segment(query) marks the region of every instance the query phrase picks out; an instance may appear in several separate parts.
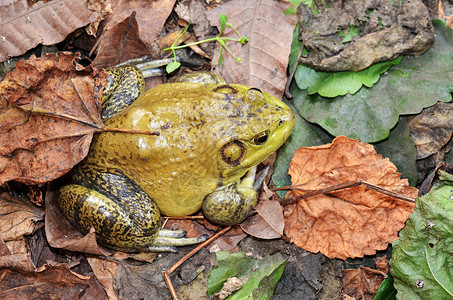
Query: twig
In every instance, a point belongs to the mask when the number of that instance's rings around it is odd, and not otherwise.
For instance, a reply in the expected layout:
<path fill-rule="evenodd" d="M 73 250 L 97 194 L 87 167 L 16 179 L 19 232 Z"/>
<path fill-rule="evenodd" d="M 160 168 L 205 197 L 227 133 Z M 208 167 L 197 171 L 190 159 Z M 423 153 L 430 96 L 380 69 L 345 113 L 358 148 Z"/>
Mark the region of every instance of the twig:
<path fill-rule="evenodd" d="M 139 130 L 133 129 L 116 128 L 112 128 L 106 127 L 98 130 L 95 132 L 113 132 L 122 133 L 135 134 L 154 135 L 160 135 L 160 132 L 156 131 Z"/>
<path fill-rule="evenodd" d="M 290 99 L 292 98 L 292 94 L 290 93 L 289 88 L 295 73 L 298 65 L 298 62 L 300 58 L 304 48 L 304 46 L 303 41 L 301 47 L 301 48 L 297 56 L 294 64 L 291 71 L 286 83 L 285 88 L 285 93 L 286 97 Z"/>
<path fill-rule="evenodd" d="M 350 181 L 352 182 L 347 182 L 321 189 L 317 190 L 308 191 L 308 192 L 295 198 L 286 199 L 279 202 L 283 205 L 290 204 L 299 200 L 304 199 L 309 197 L 334 191 L 348 188 L 363 185 L 368 188 L 376 191 L 383 194 L 408 202 L 415 203 L 415 199 L 411 197 L 405 196 L 405 195 L 389 191 L 376 185 L 363 181 Z M 275 189 L 273 190 L 284 190 L 288 189 L 293 190 L 298 190 L 296 189 L 303 190 L 300 188 L 304 185 L 297 185 L 293 186 L 289 186 Z"/>
<path fill-rule="evenodd" d="M 228 226 L 215 234 L 209 238 L 209 239 L 204 242 L 200 244 L 188 253 L 172 266 L 172 267 L 165 271 L 162 271 L 162 274 L 167 285 L 174 300 L 178 300 L 175 290 L 171 282 L 170 275 L 173 272 L 182 264 L 200 250 L 212 242 L 220 236 L 224 234 L 231 229 L 231 226 Z"/>

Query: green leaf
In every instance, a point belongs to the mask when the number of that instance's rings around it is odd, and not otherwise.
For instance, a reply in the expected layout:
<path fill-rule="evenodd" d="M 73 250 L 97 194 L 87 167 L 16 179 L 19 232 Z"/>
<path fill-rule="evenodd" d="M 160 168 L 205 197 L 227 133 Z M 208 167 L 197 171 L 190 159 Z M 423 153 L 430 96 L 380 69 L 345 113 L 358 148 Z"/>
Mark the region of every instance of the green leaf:
<path fill-rule="evenodd" d="M 384 139 L 388 136 L 390 129 L 394 127 L 400 115 L 413 114 L 419 113 L 425 107 L 429 107 L 439 101 L 444 102 L 451 101 L 451 91 L 453 91 L 453 31 L 435 22 L 436 39 L 433 47 L 420 57 L 404 57 L 400 65 L 394 66 L 371 88 L 363 87 L 360 91 L 353 95 L 348 94 L 344 96 L 333 99 L 324 98 L 318 95 L 310 95 L 305 91 L 293 87 L 294 105 L 300 115 L 310 122 L 317 123 L 334 136 L 344 135 L 350 138 L 358 138 L 364 142 L 376 142 Z"/>
<path fill-rule="evenodd" d="M 343 30 L 341 30 L 338 34 L 339 38 L 340 37 L 344 36 L 344 39 L 342 41 L 342 43 L 346 43 L 351 42 L 353 37 L 358 36 L 359 36 L 359 27 L 355 26 L 349 26 L 347 32 L 346 32 Z"/>
<path fill-rule="evenodd" d="M 385 278 L 379 287 L 379 288 L 375 296 L 374 300 L 392 300 L 396 299 L 395 294 L 396 296 L 396 290 L 393 285 L 393 277 L 389 274 L 387 278 Z"/>
<path fill-rule="evenodd" d="M 166 71 L 169 75 L 171 73 L 177 69 L 181 66 L 181 63 L 177 61 L 174 61 L 170 63 L 166 66 Z"/>
<path fill-rule="evenodd" d="M 400 233 L 400 239 L 393 243 L 393 251 L 390 263 L 391 269 L 390 271 L 394 279 L 394 285 L 397 291 L 397 299 L 453 299 L 453 279 L 452 275 L 453 265 L 453 182 L 453 175 L 444 175 L 441 179 L 442 181 L 434 186 L 429 193 L 417 199 L 414 211 L 407 220 L 406 226 Z"/>
<path fill-rule="evenodd" d="M 297 13 L 296 9 L 294 9 L 294 7 L 296 8 L 305 0 L 290 0 L 290 3 L 293 5 L 289 7 L 289 8 L 285 10 L 284 14 L 287 15 L 292 15 Z"/>
<path fill-rule="evenodd" d="M 382 155 L 384 157 L 388 157 L 392 163 L 394 163 L 398 170 L 403 175 L 402 178 L 408 178 L 410 186 L 416 186 L 418 173 L 417 174 L 416 161 L 416 157 L 417 155 L 414 143 L 409 134 L 409 126 L 406 117 L 400 117 L 400 118 L 396 126 L 391 130 L 388 138 L 380 142 L 373 145 L 375 148 L 377 153 Z"/>
<path fill-rule="evenodd" d="M 222 34 L 224 31 L 226 27 L 226 24 L 228 20 L 228 17 L 225 15 L 221 14 L 219 15 L 220 27 L 221 29 L 219 35 L 223 35 Z"/>
<path fill-rule="evenodd" d="M 246 256 L 244 252 L 229 253 L 228 251 L 218 251 L 216 255 L 218 263 L 218 267 L 212 268 L 208 281 L 208 295 L 213 295 L 221 290 L 225 281 L 229 278 L 233 277 L 242 278 L 246 276 L 252 276 L 253 270 L 259 266 L 259 260 Z"/>
<path fill-rule="evenodd" d="M 229 297 L 227 298 L 228 300 L 249 299 L 271 299 L 275 288 L 282 274 L 287 262 L 287 261 L 280 252 L 270 256 L 268 255 L 260 262 L 260 266 L 243 286 L 239 290 Z"/>
<path fill-rule="evenodd" d="M 283 101 L 290 107 L 295 114 L 295 126 L 293 132 L 284 144 L 279 148 L 277 158 L 274 165 L 274 170 L 272 175 L 272 179 L 276 186 L 279 187 L 287 186 L 291 185 L 291 180 L 288 174 L 288 170 L 290 162 L 296 150 L 297 150 L 301 147 L 306 147 L 319 145 L 331 142 L 333 138 L 332 136 L 328 134 L 317 126 L 309 123 L 299 116 L 296 112 L 291 102 L 285 99 Z M 283 199 L 287 191 L 278 191 L 279 196 Z"/>
<path fill-rule="evenodd" d="M 381 74 L 388 70 L 392 65 L 396 65 L 400 63 L 403 57 L 392 60 L 375 64 L 364 70 L 356 72 L 349 71 L 341 72 L 323 72 L 317 71 L 309 67 L 305 67 L 298 69 L 295 78 L 297 84 L 300 89 L 308 88 L 308 94 L 312 95 L 316 93 L 324 97 L 335 97 L 345 95 L 348 93 L 354 94 L 361 89 L 363 84 L 364 85 L 371 88 L 379 79 Z"/>
<path fill-rule="evenodd" d="M 214 267 L 211 271 L 208 281 L 208 295 L 213 295 L 221 290 L 225 281 L 229 278 L 234 277 L 240 278 L 249 277 L 246 283 L 237 291 L 226 299 L 270 299 L 286 265 L 287 260 L 279 253 L 270 256 L 266 256 L 261 261 L 247 256 L 242 252 L 232 253 L 230 254 L 227 250 L 216 253 L 218 263 L 218 267 Z"/>
<path fill-rule="evenodd" d="M 291 47 L 291 50 L 289 58 L 289 64 L 291 70 L 296 60 L 298 54 L 302 46 L 302 41 L 299 40 L 299 29 L 300 27 L 298 22 L 293 33 L 293 39 Z M 303 56 L 307 54 L 308 52 L 305 48 L 304 49 L 301 55 Z M 301 65 L 297 66 L 300 67 Z"/>

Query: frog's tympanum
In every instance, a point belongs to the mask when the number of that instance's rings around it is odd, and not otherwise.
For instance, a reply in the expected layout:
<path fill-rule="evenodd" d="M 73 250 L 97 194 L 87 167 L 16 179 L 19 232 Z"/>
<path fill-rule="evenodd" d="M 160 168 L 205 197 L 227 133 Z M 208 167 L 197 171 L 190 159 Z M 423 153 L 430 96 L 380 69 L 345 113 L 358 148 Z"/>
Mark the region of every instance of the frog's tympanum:
<path fill-rule="evenodd" d="M 124 251 L 154 251 L 175 249 L 163 246 L 196 243 L 206 238 L 184 239 L 179 232 L 160 229 L 160 216 L 186 216 L 197 212 L 202 208 L 205 216 L 213 222 L 225 225 L 236 224 L 246 218 L 257 202 L 257 194 L 263 179 L 255 180 L 256 166 L 282 145 L 290 134 L 294 125 L 294 117 L 288 106 L 278 99 L 258 89 L 235 84 L 227 84 L 216 76 L 200 80 L 198 75 L 186 76 L 180 82 L 160 85 L 142 94 L 144 82 L 140 72 L 132 66 L 109 69 L 109 81 L 104 92 L 103 111 L 106 126 L 151 131 L 158 131 L 161 135 L 153 135 L 105 132 L 95 135 L 88 157 L 73 171 L 71 184 L 60 190 L 59 205 L 67 219 L 84 234 L 94 227 L 98 242 L 111 248 Z"/>

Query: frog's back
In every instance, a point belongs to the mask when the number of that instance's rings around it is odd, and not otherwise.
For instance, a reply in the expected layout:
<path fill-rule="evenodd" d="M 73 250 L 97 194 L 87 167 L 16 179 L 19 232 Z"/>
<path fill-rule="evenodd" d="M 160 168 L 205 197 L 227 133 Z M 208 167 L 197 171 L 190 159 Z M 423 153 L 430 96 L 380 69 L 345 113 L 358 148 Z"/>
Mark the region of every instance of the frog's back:
<path fill-rule="evenodd" d="M 223 174 L 218 164 L 219 150 L 229 142 L 239 139 L 250 140 L 257 134 L 267 130 L 273 124 L 278 122 L 278 102 L 276 107 L 277 111 L 268 111 L 273 104 L 260 98 L 244 100 L 244 95 L 250 88 L 238 85 L 207 85 L 195 83 L 173 83 L 158 86 L 146 92 L 131 105 L 106 122 L 106 126 L 160 132 L 159 136 L 139 134 L 103 133 L 96 138 L 88 159 L 99 166 L 115 170 L 120 170 L 135 182 L 156 201 L 163 214 L 177 216 L 192 214 L 200 209 L 204 197 L 229 180 L 238 180 L 251 166 L 239 170 L 232 176 Z M 260 157 L 260 161 L 252 161 L 255 165 L 264 159 Z M 250 149 L 249 153 L 253 154 L 254 149 Z"/>

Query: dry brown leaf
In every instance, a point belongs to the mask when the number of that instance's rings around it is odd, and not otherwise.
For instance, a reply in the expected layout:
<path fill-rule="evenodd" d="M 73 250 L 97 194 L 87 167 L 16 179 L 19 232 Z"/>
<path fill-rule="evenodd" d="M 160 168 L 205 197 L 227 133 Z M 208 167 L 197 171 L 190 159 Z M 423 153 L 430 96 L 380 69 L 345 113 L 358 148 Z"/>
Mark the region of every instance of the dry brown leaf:
<path fill-rule="evenodd" d="M 35 266 L 32 261 L 30 255 L 27 253 L 15 253 L 13 254 L 7 254 L 9 255 L 0 256 L 0 270 L 5 269 L 17 269 L 22 270 L 26 272 L 34 272 L 36 267 Z M 1 294 L 1 288 L 0 290 L 0 296 Z M 0 286 L 1 284 L 1 280 L 0 280 Z M 4 298 L 0 297 L 2 299 L 6 299 Z"/>
<path fill-rule="evenodd" d="M 0 235 L 4 241 L 16 240 L 24 235 L 28 235 L 32 233 L 44 224 L 36 222 L 41 221 L 44 219 L 44 209 L 37 207 L 27 200 L 22 198 L 16 198 L 6 193 L 0 194 Z"/>
<path fill-rule="evenodd" d="M 254 208 L 257 214 L 250 217 L 243 221 L 240 225 L 243 230 L 248 234 L 261 239 L 272 239 L 279 238 L 283 236 L 284 223 L 283 210 L 278 200 L 271 200 L 275 194 L 264 183 L 263 190 L 260 195 L 260 199 L 258 205 Z"/>
<path fill-rule="evenodd" d="M 138 26 L 134 11 L 129 17 L 114 26 L 109 30 L 105 32 L 100 40 L 97 56 L 91 65 L 98 68 L 104 68 L 116 65 L 129 59 L 138 58 L 146 55 L 150 55 L 150 52 L 144 42 L 140 39 Z"/>
<path fill-rule="evenodd" d="M 453 103 L 444 103 L 440 102 L 433 106 L 425 109 L 419 114 L 412 119 L 409 123 L 410 131 L 410 135 L 414 142 L 417 152 L 417 159 L 422 159 L 439 152 L 448 142 L 451 138 L 453 133 Z"/>
<path fill-rule="evenodd" d="M 84 236 L 78 230 L 74 228 L 64 216 L 58 206 L 57 201 L 59 187 L 51 183 L 48 188 L 46 195 L 46 205 L 45 226 L 46 236 L 49 243 L 53 247 L 66 249 L 72 251 L 106 256 L 112 254 L 111 252 L 97 245 L 96 238 L 94 231 L 90 232 Z"/>
<path fill-rule="evenodd" d="M 37 272 L 14 268 L 4 268 L 0 269 L 0 294 L 1 299 L 65 299 L 80 299 L 81 295 L 87 292 L 87 288 L 94 283 L 92 279 L 86 280 L 79 278 L 72 273 L 67 266 L 62 265 L 58 266 L 48 266 L 41 271 Z M 107 299 L 104 292 L 104 297 L 102 297 L 102 291 L 98 291 L 96 299 Z"/>
<path fill-rule="evenodd" d="M 103 123 L 100 117 L 100 104 L 103 87 L 106 79 L 106 71 L 83 67 L 77 64 L 80 55 L 69 53 L 58 53 L 39 58 L 33 56 L 28 60 L 22 60 L 18 62 L 14 70 L 8 73 L 0 84 L 0 184 L 10 180 L 16 180 L 30 185 L 44 183 L 63 175 L 84 158 L 87 154 L 93 133 L 103 127 Z"/>
<path fill-rule="evenodd" d="M 240 34 L 249 38 L 248 43 L 243 46 L 235 42 L 230 42 L 226 44 L 235 55 L 242 59 L 242 63 L 237 63 L 232 56 L 223 51 L 223 64 L 219 67 L 215 67 L 216 72 L 220 73 L 227 82 L 241 84 L 264 89 L 275 96 L 281 98 L 287 79 L 287 68 L 293 34 L 297 19 L 297 15 L 285 16 L 284 12 L 289 6 L 289 2 L 266 0 L 261 1 L 255 0 L 234 0 L 223 4 L 211 10 L 206 13 L 211 24 L 219 27 L 218 14 L 228 15 L 228 22 L 233 24 Z M 238 38 L 236 33 L 227 27 L 224 37 Z M 218 46 L 212 62 L 217 64 L 219 53 Z"/>
<path fill-rule="evenodd" d="M 100 257 L 86 257 L 97 279 L 104 289 L 108 297 L 108 299 L 112 300 L 119 299 L 113 288 L 113 281 L 114 277 L 119 265 L 119 262 L 114 260 Z"/>
<path fill-rule="evenodd" d="M 11 254 L 11 252 L 8 247 L 6 243 L 3 240 L 0 234 L 0 257 L 3 256 Z"/>
<path fill-rule="evenodd" d="M 327 71 L 361 71 L 374 63 L 394 59 L 401 55 L 410 55 L 419 56 L 428 50 L 434 42 L 434 31 L 428 11 L 422 0 L 400 1 L 377 0 L 373 1 L 343 0 L 344 1 L 319 2 L 316 8 L 316 14 L 314 9 L 303 4 L 298 8 L 302 18 L 299 37 L 304 43 L 304 47 L 308 50 L 308 54 L 300 58 L 299 62 L 310 66 L 318 70 Z M 344 41 L 345 37 L 341 32 L 347 33 L 354 28 L 357 29 L 360 36 L 351 37 L 351 42 Z"/>
<path fill-rule="evenodd" d="M 354 299 L 373 300 L 378 289 L 383 280 L 386 278 L 387 274 L 381 271 L 362 266 L 357 269 L 351 269 L 343 270 L 343 292 Z"/>
<path fill-rule="evenodd" d="M 152 43 L 161 32 L 164 24 L 172 10 L 176 0 L 147 1 L 139 0 L 120 0 L 113 8 L 113 13 L 108 20 L 105 26 L 104 33 L 109 31 L 117 24 L 129 17 L 135 10 L 137 13 L 136 17 L 137 21 L 141 40 L 148 46 Z M 103 39 L 104 34 L 100 38 L 101 41 Z"/>
<path fill-rule="evenodd" d="M 373 255 L 378 250 L 386 249 L 390 243 L 398 238 L 397 232 L 403 228 L 407 218 L 413 210 L 414 204 L 410 202 L 399 200 L 367 188 L 363 186 L 357 186 L 351 188 L 314 196 L 299 201 L 295 204 L 285 207 L 285 233 L 298 246 L 313 253 L 320 252 L 330 258 L 362 257 L 364 255 Z M 401 174 L 397 173 L 397 169 L 388 159 L 378 155 L 371 145 L 341 136 L 335 139 L 332 143 L 315 147 L 304 147 L 296 151 L 289 168 L 293 186 L 298 185 L 298 190 L 294 190 L 295 196 L 304 194 L 304 190 L 317 190 L 347 182 L 359 180 L 368 182 L 390 191 L 415 198 L 418 193 L 417 189 L 409 186 L 407 179 L 400 179 Z"/>
<path fill-rule="evenodd" d="M 68 34 L 72 32 L 76 29 L 84 26 L 97 19 L 97 13 L 88 9 L 86 1 L 61 0 L 47 1 L 35 1 L 29 5 L 30 1 L 20 0 L 18 1 L 9 1 L 0 3 L 0 62 L 6 61 L 11 57 L 18 56 L 33 48 L 39 44 L 48 45 L 52 45 L 64 40 Z"/>

